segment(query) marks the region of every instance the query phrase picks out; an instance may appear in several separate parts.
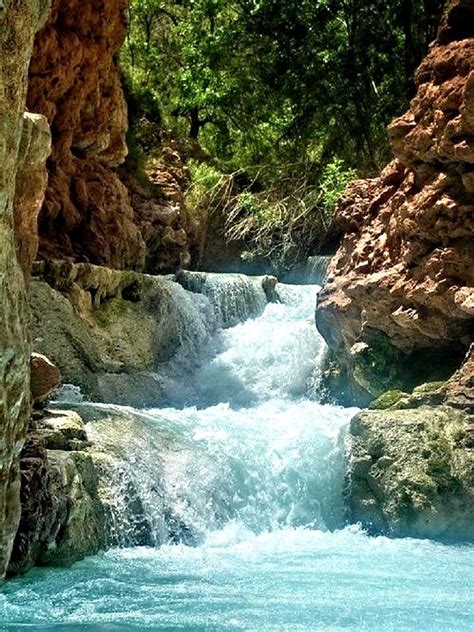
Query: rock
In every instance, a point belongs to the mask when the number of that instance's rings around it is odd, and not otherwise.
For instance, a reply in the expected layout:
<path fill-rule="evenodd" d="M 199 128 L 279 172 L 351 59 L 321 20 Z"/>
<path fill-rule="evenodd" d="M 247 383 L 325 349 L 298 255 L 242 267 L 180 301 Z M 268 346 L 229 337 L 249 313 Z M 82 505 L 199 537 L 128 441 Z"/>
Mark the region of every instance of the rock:
<path fill-rule="evenodd" d="M 37 37 L 31 62 L 28 92 L 28 108 L 45 116 L 51 127 L 53 139 L 52 153 L 48 163 L 49 181 L 39 223 L 40 240 L 39 253 L 42 258 L 69 258 L 109 265 L 116 268 L 142 268 L 145 261 L 145 244 L 134 219 L 128 191 L 114 171 L 126 158 L 127 110 L 116 63 L 116 55 L 125 36 L 127 0 L 106 0 L 100 3 L 93 0 L 53 0 L 47 23 Z"/>
<path fill-rule="evenodd" d="M 181 156 L 175 148 L 166 144 L 160 151 L 154 148 L 153 155 L 147 159 L 144 173 L 131 173 L 127 162 L 120 174 L 129 191 L 135 219 L 146 245 L 145 271 L 156 274 L 173 271 L 191 264 L 191 249 L 196 238 L 196 228 L 189 215 L 185 199 L 184 192 L 190 184 L 188 171 Z"/>
<path fill-rule="evenodd" d="M 346 496 L 349 522 L 358 522 L 370 532 L 402 537 L 415 537 L 451 540 L 474 540 L 474 420 L 462 411 L 444 406 L 424 406 L 403 410 L 365 411 L 356 416 L 351 422 L 349 434 L 348 474 L 346 484 Z"/>
<path fill-rule="evenodd" d="M 85 450 L 89 445 L 83 422 L 81 418 L 76 412 L 69 410 L 62 410 L 56 409 L 47 411 L 47 415 L 39 421 L 36 433 L 42 440 L 45 448 L 49 450 L 76 451 L 81 450 Z"/>
<path fill-rule="evenodd" d="M 414 388 L 411 394 L 395 390 L 386 392 L 370 403 L 369 409 L 378 410 L 384 410 L 388 409 L 395 410 L 417 408 L 424 405 L 436 406 L 442 404 L 461 409 L 467 414 L 474 417 L 474 345 L 472 345 L 463 363 L 457 372 L 448 380 L 440 382 L 433 382 L 422 384 Z"/>
<path fill-rule="evenodd" d="M 158 278 L 131 272 L 123 272 L 85 264 L 50 264 L 43 278 L 48 278 L 49 283 L 33 278 L 30 285 L 30 303 L 32 314 L 32 335 L 35 348 L 44 353 L 60 368 L 64 382 L 80 386 L 82 392 L 96 401 L 106 401 L 123 404 L 132 402 L 139 406 L 161 403 L 162 393 L 156 380 L 150 374 L 160 362 L 167 360 L 179 346 L 179 318 L 169 319 L 167 314 L 177 312 L 170 295 L 169 285 Z"/>
<path fill-rule="evenodd" d="M 43 202 L 48 179 L 46 162 L 51 150 L 51 135 L 49 126 L 45 116 L 26 112 L 23 115 L 23 122 L 19 153 L 20 158 L 16 175 L 14 209 L 14 226 L 17 255 L 26 280 L 28 281 L 38 249 L 38 216 Z"/>
<path fill-rule="evenodd" d="M 318 297 L 316 320 L 318 327 L 346 375 L 374 397 L 389 389 L 411 390 L 417 383 L 447 379 L 458 367 L 472 340 L 474 308 L 474 206 L 470 175 L 474 159 L 472 136 L 474 128 L 474 34 L 471 3 L 455 0 L 450 5 L 437 39 L 416 74 L 417 92 L 408 112 L 389 126 L 389 134 L 396 159 L 386 167 L 378 178 L 357 181 L 349 185 L 336 210 L 336 220 L 346 234 L 330 265 L 326 282 Z"/>
<path fill-rule="evenodd" d="M 105 512 L 99 497 L 97 475 L 90 453 L 78 450 L 81 441 L 83 450 L 86 443 L 84 425 L 78 414 L 70 411 L 48 411 L 45 418 L 40 421 L 38 429 L 30 434 L 21 455 L 21 490 L 22 514 L 8 571 L 12 574 L 24 573 L 35 565 L 68 565 L 105 547 Z"/>
<path fill-rule="evenodd" d="M 0 234 L 0 301 L 2 308 L 2 317 L 0 321 L 0 417 L 0 582 L 4 575 L 10 556 L 14 538 L 20 518 L 20 484 L 19 455 L 24 439 L 29 413 L 29 359 L 30 353 L 27 330 L 28 319 L 24 283 L 15 251 L 13 205 L 17 167 L 25 159 L 19 152 L 23 126 L 23 113 L 25 109 L 27 70 L 36 30 L 41 27 L 48 9 L 48 3 L 43 0 L 32 0 L 22 3 L 5 0 L 0 11 Z"/>
<path fill-rule="evenodd" d="M 156 155 L 148 160 L 147 166 L 132 167 L 130 160 L 124 165 L 128 152 L 126 141 L 128 114 L 117 65 L 117 54 L 126 34 L 126 16 L 129 0 L 53 0 L 47 24 L 37 36 L 30 69 L 28 108 L 45 116 L 51 127 L 53 139 L 52 152 L 48 163 L 49 181 L 39 220 L 39 257 L 46 260 L 65 259 L 80 262 L 89 262 L 118 269 L 136 269 L 156 273 L 173 270 L 191 261 L 190 249 L 194 230 L 189 218 L 184 199 L 184 190 L 188 182 L 187 170 L 178 152 L 169 143 Z M 22 241 L 30 254 L 34 245 L 27 243 Z"/>
<path fill-rule="evenodd" d="M 43 280 L 33 278 L 30 285 L 30 305 L 32 313 L 32 335 L 36 349 L 44 353 L 60 368 L 64 382 L 80 386 L 82 393 L 94 400 L 139 406 L 161 404 L 163 395 L 161 385 L 153 373 L 159 363 L 169 360 L 181 345 L 182 317 L 179 304 L 171 293 L 170 282 L 162 278 L 131 272 L 124 272 L 86 264 L 42 264 Z M 176 291 L 183 291 L 177 284 Z"/>
<path fill-rule="evenodd" d="M 57 389 L 61 383 L 61 372 L 46 356 L 36 353 L 32 353 L 30 360 L 30 386 L 33 405 L 37 405 L 46 401 Z"/>
<path fill-rule="evenodd" d="M 463 540 L 474 540 L 474 344 L 468 353 L 462 366 L 450 380 L 420 385 L 410 394 L 399 391 L 387 392 L 371 403 L 369 411 L 362 412 L 351 421 L 348 439 L 346 493 L 349 522 L 359 522 L 371 532 L 391 535 Z"/>

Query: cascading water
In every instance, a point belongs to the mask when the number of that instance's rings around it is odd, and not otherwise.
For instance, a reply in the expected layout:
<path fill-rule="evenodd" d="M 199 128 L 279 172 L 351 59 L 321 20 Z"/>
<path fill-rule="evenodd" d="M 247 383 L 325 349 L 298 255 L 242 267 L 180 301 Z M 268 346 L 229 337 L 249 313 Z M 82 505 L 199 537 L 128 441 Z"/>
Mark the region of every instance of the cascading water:
<path fill-rule="evenodd" d="M 9 582 L 0 598 L 0 630 L 17 630 L 28 623 L 28 629 L 105 630 L 267 631 L 362 630 L 468 630 L 474 627 L 470 582 L 474 579 L 474 547 L 450 547 L 432 542 L 369 537 L 356 527 L 343 527 L 344 429 L 355 411 L 318 403 L 318 370 L 324 346 L 314 327 L 315 286 L 278 286 L 281 302 L 264 306 L 261 281 L 217 276 L 195 277 L 179 287 L 170 280 L 170 288 L 179 304 L 183 330 L 182 346 L 175 360 L 160 368 L 167 405 L 161 409 L 143 410 L 108 405 L 76 404 L 85 420 L 101 476 L 102 494 L 108 509 L 110 542 L 122 546 L 78 563 L 68 570 L 34 569 L 28 576 Z M 255 317 L 240 323 L 247 313 Z"/>
<path fill-rule="evenodd" d="M 315 255 L 307 258 L 305 262 L 285 275 L 285 282 L 289 283 L 304 284 L 317 284 L 321 285 L 324 283 L 327 273 L 328 267 L 332 257 L 328 255 Z"/>

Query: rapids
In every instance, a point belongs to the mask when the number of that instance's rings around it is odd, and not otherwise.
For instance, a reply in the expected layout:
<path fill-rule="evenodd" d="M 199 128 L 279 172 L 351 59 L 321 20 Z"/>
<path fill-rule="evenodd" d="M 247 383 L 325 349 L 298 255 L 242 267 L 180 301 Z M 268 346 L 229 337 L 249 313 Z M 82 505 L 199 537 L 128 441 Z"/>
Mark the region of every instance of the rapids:
<path fill-rule="evenodd" d="M 109 455 L 101 466 L 102 493 L 108 504 L 110 550 L 65 569 L 35 569 L 26 576 L 8 582 L 0 595 L 0 630 L 144 630 L 228 631 L 401 630 L 474 630 L 472 583 L 474 579 L 474 546 L 446 546 L 435 542 L 367 536 L 356 526 L 343 526 L 344 434 L 354 410 L 319 403 L 319 367 L 325 347 L 314 326 L 314 305 L 318 286 L 278 285 L 279 303 L 264 304 L 260 287 L 246 279 L 217 277 L 188 289 L 176 288 L 176 295 L 194 336 L 184 336 L 182 348 L 174 361 L 158 368 L 167 403 L 159 409 L 145 410 L 88 403 L 75 404 L 87 422 L 87 431 L 96 451 Z M 243 321 L 246 310 L 253 317 Z"/>

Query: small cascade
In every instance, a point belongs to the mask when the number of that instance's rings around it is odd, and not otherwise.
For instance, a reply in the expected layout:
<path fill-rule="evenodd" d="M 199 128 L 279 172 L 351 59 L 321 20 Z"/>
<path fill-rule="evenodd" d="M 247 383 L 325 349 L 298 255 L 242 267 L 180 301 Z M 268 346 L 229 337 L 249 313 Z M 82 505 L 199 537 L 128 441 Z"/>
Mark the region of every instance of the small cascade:
<path fill-rule="evenodd" d="M 255 278 L 241 282 L 241 275 L 213 275 L 211 280 L 192 273 L 189 283 L 196 295 L 170 280 L 170 287 L 181 306 L 183 319 L 194 318 L 195 333 L 184 340 L 180 354 L 164 368 L 168 371 L 163 378 L 169 404 L 166 408 L 138 411 L 131 408 L 107 405 L 75 404 L 87 424 L 87 434 L 94 447 L 94 460 L 100 473 L 101 494 L 108 513 L 110 543 L 124 546 L 143 544 L 156 546 L 172 542 L 199 544 L 209 534 L 234 523 L 254 534 L 290 527 L 335 528 L 342 520 L 343 451 L 342 432 L 354 411 L 321 404 L 317 401 L 317 373 L 324 345 L 314 326 L 313 313 L 318 286 L 276 286 L 280 303 L 263 304 L 265 292 Z M 242 312 L 253 305 L 260 315 L 242 322 Z M 224 328 L 216 328 L 219 317 Z"/>
<path fill-rule="evenodd" d="M 315 283 L 319 285 L 323 285 L 327 274 L 328 267 L 332 257 L 330 256 L 323 256 L 319 255 L 317 256 L 313 256 L 308 258 L 305 271 L 306 277 L 310 283 Z"/>
<path fill-rule="evenodd" d="M 240 274 L 225 274 L 182 271 L 176 275 L 176 280 L 188 291 L 206 296 L 212 303 L 220 327 L 231 327 L 248 318 L 256 317 L 262 313 L 267 303 L 267 298 L 264 288 L 264 281 L 266 277 L 251 277 Z"/>
<path fill-rule="evenodd" d="M 316 284 L 322 286 L 326 277 L 329 264 L 331 260 L 332 256 L 320 255 L 310 256 L 303 265 L 299 266 L 284 276 L 285 283 L 304 284 Z"/>

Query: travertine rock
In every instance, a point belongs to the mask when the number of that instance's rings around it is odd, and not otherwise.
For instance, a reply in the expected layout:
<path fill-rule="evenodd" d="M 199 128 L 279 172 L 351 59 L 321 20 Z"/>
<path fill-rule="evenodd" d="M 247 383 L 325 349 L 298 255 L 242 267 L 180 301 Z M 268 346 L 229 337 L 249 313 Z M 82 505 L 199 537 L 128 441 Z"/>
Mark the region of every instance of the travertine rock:
<path fill-rule="evenodd" d="M 149 158 L 141 181 L 134 175 L 127 173 L 127 166 L 121 170 L 122 180 L 129 190 L 136 223 L 139 227 L 146 246 L 145 271 L 155 274 L 172 271 L 191 264 L 191 249 L 194 238 L 194 227 L 189 218 L 183 191 L 189 186 L 189 174 L 181 156 L 176 149 L 169 145 L 163 147 L 156 156 Z"/>
<path fill-rule="evenodd" d="M 95 553 L 105 546 L 105 513 L 99 497 L 97 475 L 91 455 L 84 450 L 88 445 L 82 420 L 75 411 L 47 411 L 45 418 L 39 421 L 35 430 L 29 434 L 20 461 L 22 480 L 21 490 L 22 510 L 21 518 L 8 571 L 12 574 L 24 573 L 35 564 L 68 565 L 85 556 Z"/>
<path fill-rule="evenodd" d="M 126 33 L 125 11 L 128 0 L 54 0 L 46 27 L 37 35 L 30 71 L 28 108 L 45 115 L 51 126 L 53 142 L 52 153 L 48 164 L 49 182 L 39 224 L 40 238 L 40 256 L 47 258 L 71 258 L 105 264 L 118 268 L 141 268 L 145 259 L 145 244 L 134 220 L 128 192 L 115 172 L 115 168 L 124 161 L 127 151 L 125 136 L 127 128 L 127 109 L 118 74 L 115 57 Z"/>
<path fill-rule="evenodd" d="M 465 412 L 446 406 L 424 406 L 415 409 L 367 411 L 361 413 L 353 419 L 350 426 L 348 472 L 346 494 L 348 505 L 348 518 L 350 522 L 359 522 L 370 531 L 387 535 L 465 540 L 474 540 L 474 426 Z"/>
<path fill-rule="evenodd" d="M 464 540 L 474 540 L 474 344 L 460 368 L 449 381 L 419 385 L 411 394 L 395 391 L 385 393 L 370 404 L 370 410 L 362 412 L 351 421 L 347 443 L 347 470 L 346 483 L 347 517 L 350 522 L 359 522 L 370 531 L 389 535 Z"/>
<path fill-rule="evenodd" d="M 26 96 L 28 63 L 30 59 L 35 32 L 41 26 L 48 8 L 48 2 L 44 0 L 30 0 L 23 2 L 5 0 L 0 5 L 0 300 L 2 315 L 0 322 L 0 582 L 4 575 L 20 516 L 20 505 L 19 501 L 20 481 L 18 461 L 24 438 L 29 410 L 29 347 L 26 327 L 28 320 L 23 277 L 16 258 L 14 238 L 13 202 Z"/>
<path fill-rule="evenodd" d="M 193 237 L 182 190 L 186 184 L 186 170 L 178 153 L 170 146 L 164 146 L 144 171 L 140 164 L 138 177 L 129 173 L 130 164 L 124 164 L 127 153 L 126 134 L 128 126 L 127 108 L 115 59 L 126 33 L 125 13 L 129 0 L 53 0 L 51 13 L 46 26 L 37 36 L 30 71 L 28 106 L 46 117 L 52 129 L 52 153 L 48 163 L 49 181 L 45 199 L 39 218 L 39 257 L 47 260 L 60 259 L 97 264 L 119 269 L 142 269 L 154 273 L 173 270 L 190 262 L 190 247 Z"/>
<path fill-rule="evenodd" d="M 318 327 L 338 360 L 358 384 L 374 396 L 389 388 L 410 386 L 419 381 L 447 376 L 442 371 L 453 371 L 472 341 L 474 310 L 474 135 L 474 23 L 472 2 L 454 0 L 450 5 L 438 37 L 416 75 L 418 90 L 409 111 L 389 126 L 389 133 L 396 158 L 376 179 L 356 181 L 348 187 L 337 208 L 337 220 L 345 232 L 341 247 L 331 263 L 327 282 L 319 295 L 316 317 Z M 391 365 L 387 370 L 382 366 L 384 353 Z"/>

